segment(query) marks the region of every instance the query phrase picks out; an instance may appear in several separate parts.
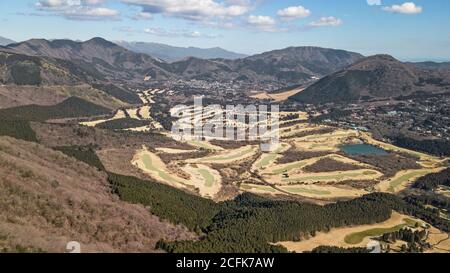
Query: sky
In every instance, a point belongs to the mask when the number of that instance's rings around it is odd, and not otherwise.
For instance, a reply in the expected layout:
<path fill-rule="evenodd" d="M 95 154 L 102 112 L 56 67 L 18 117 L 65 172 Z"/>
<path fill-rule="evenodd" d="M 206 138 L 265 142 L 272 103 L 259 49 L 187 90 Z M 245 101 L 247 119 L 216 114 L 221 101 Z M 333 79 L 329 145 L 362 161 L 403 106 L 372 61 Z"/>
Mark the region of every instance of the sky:
<path fill-rule="evenodd" d="M 135 41 L 163 43 L 176 46 L 192 46 L 204 48 L 219 47 L 248 55 L 293 46 L 316 46 L 354 51 L 367 55 L 382 54 L 389 54 L 403 61 L 450 61 L 450 1 L 444 0 L 270 0 L 1 0 L 0 5 L 0 36 L 17 41 L 21 41 L 33 38 L 87 40 L 93 37 L 101 37 L 114 41 Z"/>

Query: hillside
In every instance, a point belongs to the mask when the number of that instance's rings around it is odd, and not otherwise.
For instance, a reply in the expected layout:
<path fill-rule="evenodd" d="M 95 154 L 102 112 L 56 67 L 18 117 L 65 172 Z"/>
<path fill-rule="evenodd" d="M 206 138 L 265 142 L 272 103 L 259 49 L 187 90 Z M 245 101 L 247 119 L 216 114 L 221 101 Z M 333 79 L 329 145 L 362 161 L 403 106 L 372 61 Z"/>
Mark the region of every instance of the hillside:
<path fill-rule="evenodd" d="M 28 85 L 73 85 L 80 84 L 84 80 L 86 75 L 56 60 L 47 58 L 43 58 L 14 53 L 9 50 L 0 49 L 0 83 L 3 84 Z"/>
<path fill-rule="evenodd" d="M 69 40 L 54 40 L 50 41 L 42 39 L 34 39 L 19 43 L 9 45 L 8 48 L 18 53 L 36 56 L 44 56 L 69 61 L 85 71 L 88 71 L 98 79 L 103 80 L 116 81 L 125 80 L 129 82 L 144 82 L 144 71 L 153 77 L 162 78 L 167 78 L 167 73 L 159 68 L 159 62 L 146 54 L 141 54 L 132 52 L 113 43 L 100 38 L 94 38 L 85 42 L 77 42 Z"/>
<path fill-rule="evenodd" d="M 139 104 L 141 101 L 136 93 L 127 89 L 126 87 L 120 87 L 111 83 L 104 83 L 98 78 L 98 74 L 90 69 L 86 69 L 70 61 L 55 58 L 47 56 L 33 56 L 22 54 L 8 48 L 0 48 L 0 108 L 17 106 L 30 104 L 47 105 L 51 105 L 56 104 L 72 96 L 80 97 L 86 100 L 112 109 L 122 107 L 127 104 Z"/>
<path fill-rule="evenodd" d="M 422 70 L 408 64 L 403 63 L 388 55 L 377 55 L 363 59 L 356 63 L 340 71 L 326 77 L 311 86 L 304 91 L 292 97 L 296 101 L 308 103 L 349 102 L 365 100 L 393 98 L 403 96 L 408 96 L 418 92 L 441 92 L 450 89 L 450 74 L 443 71 L 436 71 Z"/>
<path fill-rule="evenodd" d="M 181 47 L 177 47 L 164 44 L 156 43 L 136 42 L 132 42 L 118 41 L 117 44 L 129 50 L 139 53 L 143 53 L 151 56 L 155 58 L 170 62 L 180 61 L 186 58 L 191 57 L 203 59 L 215 59 L 219 58 L 224 59 L 230 59 L 232 60 L 246 57 L 247 55 L 237 53 L 226 50 L 218 47 L 214 48 Z"/>
<path fill-rule="evenodd" d="M 184 228 L 160 221 L 157 217 L 151 215 L 144 206 L 129 204 L 121 201 L 111 192 L 106 173 L 100 172 L 96 169 L 63 154 L 40 145 L 21 141 L 6 137 L 0 137 L 0 207 L 0 250 L 8 252 L 65 252 L 67 242 L 76 240 L 83 244 L 82 252 L 155 252 L 155 245 L 160 239 L 180 240 L 193 238 L 191 234 Z"/>

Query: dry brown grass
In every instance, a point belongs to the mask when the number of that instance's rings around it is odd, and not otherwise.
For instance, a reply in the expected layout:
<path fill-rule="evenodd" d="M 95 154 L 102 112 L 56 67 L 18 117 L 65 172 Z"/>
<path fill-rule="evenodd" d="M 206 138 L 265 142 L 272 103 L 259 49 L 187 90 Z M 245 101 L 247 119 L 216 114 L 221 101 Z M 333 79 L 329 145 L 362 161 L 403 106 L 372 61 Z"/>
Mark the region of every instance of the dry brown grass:
<path fill-rule="evenodd" d="M 83 163 L 37 144 L 29 143 L 1 136 L 0 141 L 0 218 L 0 234 L 4 239 L 1 246 L 12 249 L 17 245 L 39 249 L 49 252 L 64 252 L 67 242 L 75 240 L 81 242 L 83 252 L 153 252 L 155 244 L 159 239 L 192 239 L 193 235 L 184 228 L 164 222 L 153 216 L 142 206 L 130 204 L 120 201 L 118 197 L 112 194 L 105 174 Z"/>
<path fill-rule="evenodd" d="M 270 93 L 264 92 L 260 93 L 250 96 L 251 98 L 263 100 L 267 99 L 268 100 L 272 100 L 275 102 L 281 102 L 286 100 L 290 97 L 295 95 L 303 91 L 305 89 L 303 88 L 297 88 L 299 89 L 294 89 L 289 91 L 278 93 Z"/>

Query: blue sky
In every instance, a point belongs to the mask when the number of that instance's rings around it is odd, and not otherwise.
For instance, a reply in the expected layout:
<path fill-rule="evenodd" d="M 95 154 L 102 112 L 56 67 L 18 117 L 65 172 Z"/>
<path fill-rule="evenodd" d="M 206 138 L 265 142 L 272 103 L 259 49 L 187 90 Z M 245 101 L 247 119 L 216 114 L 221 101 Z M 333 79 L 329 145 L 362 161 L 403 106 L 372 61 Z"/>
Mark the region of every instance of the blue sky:
<path fill-rule="evenodd" d="M 239 0 L 1 0 L 0 5 L 0 35 L 18 41 L 34 38 L 45 38 L 49 39 L 64 38 L 84 40 L 97 36 L 112 40 L 157 42 L 180 46 L 213 47 L 217 46 L 243 53 L 251 54 L 293 46 L 321 46 L 356 51 L 366 55 L 381 53 L 390 54 L 402 60 L 414 61 L 425 60 L 450 61 L 450 1 L 441 0 L 381 0 Z"/>

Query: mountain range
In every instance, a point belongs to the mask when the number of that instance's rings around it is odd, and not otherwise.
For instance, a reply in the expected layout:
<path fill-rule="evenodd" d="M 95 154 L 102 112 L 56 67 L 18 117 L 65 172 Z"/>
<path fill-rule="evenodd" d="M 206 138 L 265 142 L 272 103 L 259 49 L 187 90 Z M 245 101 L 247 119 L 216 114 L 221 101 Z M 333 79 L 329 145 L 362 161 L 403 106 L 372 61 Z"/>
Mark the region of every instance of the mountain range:
<path fill-rule="evenodd" d="M 26 85 L 57 84 L 88 84 L 113 96 L 127 103 L 139 103 L 139 98 L 123 86 L 130 88 L 151 82 L 178 80 L 197 80 L 227 82 L 238 82 L 254 85 L 266 85 L 275 84 L 279 86 L 286 87 L 318 81 L 310 86 L 304 91 L 292 97 L 291 99 L 307 103 L 350 102 L 383 99 L 411 95 L 418 92 L 428 92 L 445 91 L 450 88 L 450 70 L 445 69 L 445 64 L 423 63 L 403 63 L 388 55 L 378 55 L 365 58 L 362 54 L 340 50 L 315 47 L 293 47 L 268 52 L 236 60 L 222 59 L 203 59 L 191 57 L 171 63 L 156 59 L 146 54 L 134 52 L 101 38 L 94 38 L 84 42 L 77 42 L 69 40 L 49 40 L 35 39 L 9 45 L 0 49 L 0 63 L 5 63 L 0 74 L 0 82 Z"/>
<path fill-rule="evenodd" d="M 217 59 L 207 60 L 195 58 L 189 58 L 182 61 L 172 63 L 165 66 L 166 70 L 185 79 L 192 79 L 214 81 L 233 81 L 257 84 L 278 84 L 284 86 L 296 85 L 311 81 L 311 79 L 320 78 L 349 65 L 362 58 L 363 56 L 357 53 L 350 52 L 339 50 L 314 47 L 292 47 L 234 60 Z"/>
<path fill-rule="evenodd" d="M 191 57 L 202 59 L 231 59 L 231 60 L 248 57 L 247 55 L 233 52 L 223 49 L 219 47 L 211 48 L 206 48 L 206 49 L 194 47 L 177 47 L 159 43 L 134 42 L 118 41 L 116 43 L 121 46 L 127 49 L 138 53 L 142 53 L 147 54 L 155 58 L 169 62 L 173 62 L 180 61 L 186 58 Z"/>
<path fill-rule="evenodd" d="M 450 70 L 432 70 L 419 68 L 414 65 L 401 62 L 389 55 L 374 55 L 376 56 L 367 57 L 344 69 L 325 77 L 312 85 L 302 92 L 295 95 L 291 98 L 299 102 L 308 103 L 353 102 L 393 98 L 403 96 L 407 96 L 422 92 L 435 92 L 450 91 Z"/>
<path fill-rule="evenodd" d="M 0 46 L 3 46 L 14 43 L 16 42 L 7 38 L 5 38 L 0 36 Z"/>
<path fill-rule="evenodd" d="M 42 39 L 34 39 L 23 42 L 8 45 L 8 49 L 20 54 L 44 57 L 50 57 L 56 59 L 68 61 L 73 65 L 89 74 L 91 82 L 92 81 L 122 82 L 126 80 L 128 84 L 138 83 L 144 81 L 144 75 L 151 73 L 153 77 L 163 78 L 167 77 L 167 73 L 160 68 L 160 61 L 157 60 L 145 54 L 135 53 L 127 50 L 113 43 L 100 38 L 94 38 L 84 42 L 77 42 L 69 40 L 54 40 L 50 41 Z"/>
<path fill-rule="evenodd" d="M 435 62 L 430 61 L 426 62 L 423 62 L 409 63 L 419 68 L 428 69 L 450 69 L 450 62 Z"/>
<path fill-rule="evenodd" d="M 362 58 L 361 54 L 339 50 L 314 47 L 294 47 L 269 52 L 236 60 L 218 59 L 207 60 L 191 57 L 177 62 L 169 63 L 152 57 L 146 54 L 133 52 L 113 43 L 100 38 L 94 38 L 85 42 L 77 42 L 69 40 L 55 40 L 51 41 L 39 39 L 35 39 L 19 43 L 8 45 L 7 49 L 19 54 L 53 58 L 68 61 L 76 67 L 91 76 L 91 81 L 125 82 L 129 85 L 135 83 L 143 83 L 144 79 L 160 81 L 172 79 L 219 81 L 239 81 L 251 84 L 267 84 L 274 83 L 284 86 L 300 84 L 325 76 L 349 65 Z"/>

